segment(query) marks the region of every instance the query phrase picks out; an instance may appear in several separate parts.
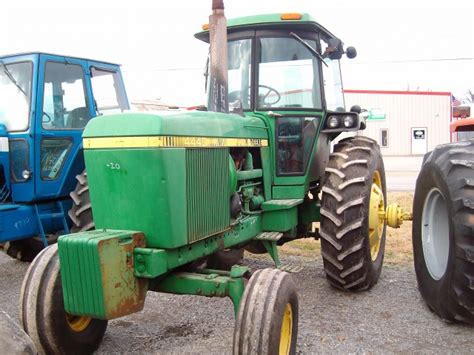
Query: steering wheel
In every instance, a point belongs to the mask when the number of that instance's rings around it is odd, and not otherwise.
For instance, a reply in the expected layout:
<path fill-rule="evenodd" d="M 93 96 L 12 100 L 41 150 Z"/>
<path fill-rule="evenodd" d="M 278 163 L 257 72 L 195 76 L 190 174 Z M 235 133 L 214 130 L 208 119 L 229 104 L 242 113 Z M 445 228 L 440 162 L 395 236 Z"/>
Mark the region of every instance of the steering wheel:
<path fill-rule="evenodd" d="M 51 116 L 45 112 L 43 110 L 42 115 L 42 122 L 45 123 L 50 123 L 52 120 Z M 46 116 L 46 119 L 44 119 L 44 116 Z"/>
<path fill-rule="evenodd" d="M 281 98 L 281 94 L 275 89 L 269 86 L 260 84 L 261 85 L 258 85 L 259 90 L 261 87 L 267 89 L 267 93 L 260 95 L 260 89 L 258 94 L 259 96 L 259 105 L 263 106 L 263 107 L 267 106 L 271 106 L 279 102 Z M 266 102 L 267 97 L 269 97 L 272 92 L 275 94 L 276 98 L 274 101 Z"/>
<path fill-rule="evenodd" d="M 279 102 L 281 98 L 281 94 L 275 89 L 269 86 L 265 85 L 258 85 L 258 88 L 263 88 L 267 89 L 266 93 L 261 95 L 259 89 L 259 106 L 263 107 L 267 106 L 271 106 Z M 250 99 L 250 94 L 248 96 L 246 99 L 247 106 L 242 101 L 242 99 L 240 90 L 236 90 L 229 93 L 228 96 L 229 102 L 234 102 L 232 101 L 240 100 L 243 104 L 244 108 L 245 106 L 249 107 Z M 276 98 L 274 101 L 266 102 L 266 98 L 273 92 Z M 250 93 L 250 87 L 249 85 L 246 91 Z"/>

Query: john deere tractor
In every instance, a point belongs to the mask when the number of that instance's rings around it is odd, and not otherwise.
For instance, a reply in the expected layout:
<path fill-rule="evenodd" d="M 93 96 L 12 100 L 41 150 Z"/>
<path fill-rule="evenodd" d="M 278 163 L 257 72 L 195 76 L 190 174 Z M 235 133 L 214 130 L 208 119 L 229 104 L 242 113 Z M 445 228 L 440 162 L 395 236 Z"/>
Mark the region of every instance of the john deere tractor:
<path fill-rule="evenodd" d="M 136 312 L 143 308 L 147 291 L 231 298 L 235 309 L 234 353 L 295 353 L 298 324 L 298 300 L 295 286 L 289 273 L 297 267 L 280 263 L 277 246 L 301 238 L 321 238 L 325 272 L 331 285 L 349 291 L 366 290 L 376 283 L 381 272 L 387 220 L 400 219 L 396 209 L 386 214 L 385 172 L 379 148 L 374 141 L 361 137 L 348 138 L 330 147 L 341 132 L 355 132 L 366 126 L 356 106 L 349 112 L 345 110 L 339 59 L 345 54 L 354 58 L 355 48 L 344 49 L 342 42 L 307 14 L 274 14 L 233 19 L 226 24 L 222 2 L 214 1 L 210 22 L 196 37 L 211 44 L 208 83 L 209 100 L 207 110 L 166 114 L 125 113 L 98 117 L 88 123 L 83 135 L 86 167 L 96 230 L 59 237 L 58 243 L 43 250 L 32 263 L 24 279 L 21 296 L 21 318 L 24 328 L 39 349 L 47 353 L 90 352 L 98 347 L 106 329 L 108 320 Z M 269 253 L 277 268 L 252 271 L 246 266 L 234 265 L 228 270 L 203 267 L 210 258 L 243 250 Z"/>

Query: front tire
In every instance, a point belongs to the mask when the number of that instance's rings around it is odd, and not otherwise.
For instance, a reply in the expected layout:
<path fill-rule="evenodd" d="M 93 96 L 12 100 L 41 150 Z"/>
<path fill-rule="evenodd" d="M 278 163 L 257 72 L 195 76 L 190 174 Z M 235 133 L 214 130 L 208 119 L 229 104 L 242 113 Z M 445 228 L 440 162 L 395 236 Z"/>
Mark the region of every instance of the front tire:
<path fill-rule="evenodd" d="M 294 354 L 296 350 L 296 345 L 298 326 L 298 299 L 295 286 L 291 277 L 288 273 L 275 269 L 263 269 L 255 272 L 250 279 L 242 297 L 238 311 L 234 333 L 233 354 Z"/>
<path fill-rule="evenodd" d="M 420 293 L 429 307 L 442 318 L 451 322 L 458 321 L 474 325 L 474 225 L 473 221 L 474 211 L 474 140 L 438 146 L 433 152 L 427 154 L 417 180 L 413 206 L 414 213 L 412 231 L 415 270 Z"/>
<path fill-rule="evenodd" d="M 369 289 L 377 282 L 381 272 L 384 254 L 386 231 L 386 224 L 383 217 L 385 211 L 386 191 L 385 172 L 382 158 L 378 144 L 371 139 L 364 137 L 351 137 L 343 140 L 335 146 L 326 169 L 326 178 L 322 190 L 321 211 L 321 226 L 320 231 L 322 255 L 327 279 L 332 286 L 340 289 L 354 291 Z"/>
<path fill-rule="evenodd" d="M 49 354 L 67 354 L 72 353 L 89 354 L 98 348 L 106 330 L 108 321 L 87 317 L 70 315 L 65 312 L 62 289 L 57 248 L 57 243 L 44 249 L 34 260 L 27 271 L 22 284 L 20 299 L 20 318 L 24 330 L 30 336 L 38 351 Z"/>

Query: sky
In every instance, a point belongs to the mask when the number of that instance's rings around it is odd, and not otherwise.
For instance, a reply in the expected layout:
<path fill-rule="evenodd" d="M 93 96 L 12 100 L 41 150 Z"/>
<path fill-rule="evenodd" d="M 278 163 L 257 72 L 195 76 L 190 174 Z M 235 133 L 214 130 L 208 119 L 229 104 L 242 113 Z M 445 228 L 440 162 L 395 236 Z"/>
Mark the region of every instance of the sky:
<path fill-rule="evenodd" d="M 104 60 L 122 64 L 122 70 L 129 97 L 132 101 L 143 99 L 159 99 L 169 104 L 187 106 L 205 103 L 203 71 L 209 47 L 192 36 L 206 23 L 211 12 L 211 0 L 152 1 L 86 0 L 72 2 L 53 0 L 23 0 L 17 3 L 9 1 L 2 4 L 0 14 L 0 54 L 34 51 L 41 51 Z M 464 0 L 439 1 L 411 0 L 386 1 L 368 0 L 349 1 L 335 0 L 224 0 L 227 18 L 257 14 L 281 12 L 307 12 L 349 46 L 355 46 L 359 55 L 354 59 L 343 58 L 341 62 L 345 89 L 448 91 L 461 98 L 468 89 L 474 90 L 474 1 Z"/>

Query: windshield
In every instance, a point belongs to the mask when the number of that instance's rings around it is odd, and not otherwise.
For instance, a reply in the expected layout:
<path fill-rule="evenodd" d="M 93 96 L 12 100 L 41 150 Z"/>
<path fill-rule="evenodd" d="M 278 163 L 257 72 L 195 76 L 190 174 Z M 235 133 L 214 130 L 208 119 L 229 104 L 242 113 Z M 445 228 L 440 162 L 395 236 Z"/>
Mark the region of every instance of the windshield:
<path fill-rule="evenodd" d="M 9 64 L 4 64 L 0 60 L 0 123 L 4 124 L 9 132 L 14 131 L 23 131 L 28 128 L 30 107 L 32 73 L 33 67 L 32 62 L 25 62 Z"/>
<path fill-rule="evenodd" d="M 311 52 L 301 43 L 294 38 L 259 38 L 261 52 L 258 70 L 258 108 L 299 108 L 322 109 L 319 74 L 319 60 L 313 56 Z M 316 48 L 316 40 L 305 40 L 311 47 Z"/>
<path fill-rule="evenodd" d="M 345 106 L 344 101 L 342 80 L 339 60 L 333 60 L 327 57 L 323 60 L 327 65 L 322 65 L 323 71 L 324 89 L 326 104 L 326 109 L 334 111 L 345 111 Z M 321 39 L 321 48 L 325 49 L 329 46 L 328 43 Z"/>

